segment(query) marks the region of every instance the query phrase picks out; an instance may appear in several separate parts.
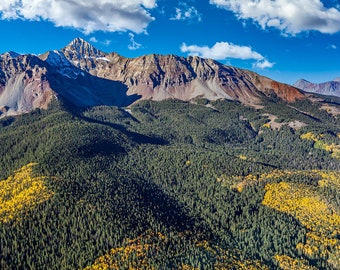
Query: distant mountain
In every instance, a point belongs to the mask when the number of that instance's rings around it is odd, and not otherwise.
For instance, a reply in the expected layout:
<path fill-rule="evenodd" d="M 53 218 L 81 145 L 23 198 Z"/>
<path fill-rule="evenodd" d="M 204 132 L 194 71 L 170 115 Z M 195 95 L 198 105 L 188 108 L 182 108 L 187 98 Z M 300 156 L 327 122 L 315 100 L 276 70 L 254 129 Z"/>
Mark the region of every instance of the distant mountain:
<path fill-rule="evenodd" d="M 340 98 L 340 78 L 337 78 L 332 81 L 330 81 L 322 83 L 313 83 L 303 79 L 298 80 L 294 85 L 296 87 L 308 92 L 319 93 L 319 94 L 328 95 L 339 96 Z"/>
<path fill-rule="evenodd" d="M 126 106 L 139 99 L 150 99 L 154 100 L 175 99 L 189 101 L 199 97 L 211 100 L 224 99 L 236 100 L 249 105 L 260 104 L 262 99 L 275 97 L 290 102 L 304 98 L 305 94 L 296 88 L 267 78 L 250 71 L 224 65 L 213 60 L 196 57 L 181 57 L 173 55 L 148 55 L 135 58 L 126 58 L 115 53 L 104 53 L 82 39 L 77 38 L 61 50 L 49 51 L 39 56 L 29 55 L 21 55 L 11 52 L 0 55 L 0 108 L 2 115 L 24 113 L 36 108 L 45 108 L 54 97 L 62 98 L 78 106 L 111 105 Z"/>

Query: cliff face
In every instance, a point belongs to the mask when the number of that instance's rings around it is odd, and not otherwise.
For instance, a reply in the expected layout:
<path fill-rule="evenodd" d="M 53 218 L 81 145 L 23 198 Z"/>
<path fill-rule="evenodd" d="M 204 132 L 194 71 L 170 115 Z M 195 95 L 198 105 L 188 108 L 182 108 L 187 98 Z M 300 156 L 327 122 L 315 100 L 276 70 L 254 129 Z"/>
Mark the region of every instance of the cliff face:
<path fill-rule="evenodd" d="M 21 55 L 11 52 L 0 55 L 0 107 L 2 116 L 27 112 L 36 108 L 46 108 L 53 97 L 65 98 L 76 106 L 114 105 L 119 106 L 126 106 L 139 99 L 163 100 L 171 98 L 189 101 L 198 97 L 206 98 L 210 100 L 223 99 L 237 100 L 245 104 L 260 104 L 262 98 L 271 97 L 276 97 L 289 102 L 304 98 L 304 93 L 295 87 L 280 83 L 259 75 L 253 72 L 223 65 L 213 60 L 196 57 L 181 57 L 173 55 L 148 55 L 135 58 L 126 58 L 116 53 L 104 53 L 82 39 L 77 38 L 60 51 L 50 51 L 40 56 L 26 55 Z"/>

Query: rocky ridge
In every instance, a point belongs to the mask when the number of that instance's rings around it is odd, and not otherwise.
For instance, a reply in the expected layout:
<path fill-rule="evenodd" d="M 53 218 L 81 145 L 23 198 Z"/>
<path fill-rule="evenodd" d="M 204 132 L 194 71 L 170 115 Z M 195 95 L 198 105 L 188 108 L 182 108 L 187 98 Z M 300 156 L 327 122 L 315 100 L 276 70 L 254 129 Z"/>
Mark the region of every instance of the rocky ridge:
<path fill-rule="evenodd" d="M 326 95 L 329 95 L 336 96 L 340 97 L 340 78 L 337 78 L 331 81 L 320 83 L 313 83 L 303 79 L 298 80 L 294 85 L 296 87 L 305 91 L 315 93 Z"/>
<path fill-rule="evenodd" d="M 140 99 L 162 100 L 171 98 L 190 101 L 198 97 L 206 98 L 210 100 L 225 99 L 236 100 L 249 105 L 261 104 L 261 99 L 276 97 L 288 102 L 307 97 L 304 92 L 292 86 L 277 82 L 250 71 L 224 65 L 216 61 L 193 56 L 181 57 L 174 55 L 147 55 L 135 58 L 126 58 L 116 53 L 104 53 L 82 39 L 78 38 L 61 50 L 50 51 L 38 56 L 30 55 L 20 55 L 13 52 L 4 53 L 0 57 L 0 112 L 2 116 L 27 112 L 36 108 L 45 108 L 54 97 L 63 98 L 77 106 L 113 105 L 120 106 L 126 106 Z"/>

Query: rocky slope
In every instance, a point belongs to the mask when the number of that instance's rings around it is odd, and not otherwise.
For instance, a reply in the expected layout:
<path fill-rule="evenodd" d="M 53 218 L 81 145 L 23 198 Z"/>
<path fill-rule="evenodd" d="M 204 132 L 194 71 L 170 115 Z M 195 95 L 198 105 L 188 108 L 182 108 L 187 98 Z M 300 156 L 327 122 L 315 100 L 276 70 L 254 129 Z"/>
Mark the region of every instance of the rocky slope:
<path fill-rule="evenodd" d="M 10 51 L 10 53 L 6 53 L 0 56 L 0 116 L 28 112 L 36 108 L 46 108 L 54 94 L 46 75 L 48 68 L 45 62 L 44 62 L 37 57 L 32 55 L 19 55 Z"/>
<path fill-rule="evenodd" d="M 303 90 L 308 92 L 319 93 L 319 94 L 336 96 L 340 97 L 340 78 L 335 79 L 335 80 L 322 83 L 313 83 L 303 79 L 298 80 L 294 85 L 296 87 Z"/>
<path fill-rule="evenodd" d="M 11 52 L 0 55 L 0 107 L 2 115 L 16 114 L 26 112 L 36 108 L 45 108 L 54 96 L 58 98 L 63 98 L 78 106 L 111 105 L 126 106 L 139 99 L 163 100 L 171 98 L 189 101 L 201 96 L 211 100 L 222 99 L 229 99 L 252 105 L 260 104 L 262 98 L 271 97 L 277 97 L 289 102 L 304 98 L 305 94 L 297 88 L 274 81 L 250 71 L 223 65 L 213 60 L 196 57 L 181 57 L 173 55 L 148 55 L 135 58 L 126 58 L 115 53 L 104 53 L 78 37 L 60 51 L 50 51 L 40 56 L 26 55 L 21 55 Z"/>

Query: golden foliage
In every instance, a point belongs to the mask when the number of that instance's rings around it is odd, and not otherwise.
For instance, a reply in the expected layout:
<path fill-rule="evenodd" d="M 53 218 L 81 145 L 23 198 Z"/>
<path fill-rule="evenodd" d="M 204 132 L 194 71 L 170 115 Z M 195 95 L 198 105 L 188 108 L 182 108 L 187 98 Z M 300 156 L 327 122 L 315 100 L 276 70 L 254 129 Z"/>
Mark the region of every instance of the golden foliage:
<path fill-rule="evenodd" d="M 111 249 L 110 252 L 96 259 L 94 263 L 83 270 L 91 270 L 124 269 L 155 269 L 150 265 L 149 260 L 150 256 L 154 256 L 158 252 L 160 248 L 169 245 L 168 242 L 172 240 L 160 233 L 150 233 L 131 240 L 127 240 L 127 244 L 123 247 L 119 247 Z M 263 265 L 260 261 L 254 260 L 241 260 L 237 250 L 225 250 L 218 246 L 214 245 L 204 239 L 203 241 L 193 242 L 193 244 L 211 254 L 216 260 L 214 268 L 219 270 L 228 269 L 248 269 L 253 270 L 257 269 L 270 270 L 267 266 Z M 199 269 L 191 265 L 182 263 L 175 269 L 190 270 L 195 270 Z M 186 238 L 192 233 L 188 232 L 179 233 L 178 236 Z"/>
<path fill-rule="evenodd" d="M 336 171 L 317 171 L 317 172 L 322 179 L 318 182 L 318 184 L 321 188 L 328 187 L 332 187 L 336 189 L 340 189 L 340 172 Z"/>
<path fill-rule="evenodd" d="M 178 269 L 183 270 L 199 270 L 199 268 L 195 268 L 191 266 L 186 264 L 182 264 L 180 268 Z"/>
<path fill-rule="evenodd" d="M 0 222 L 7 222 L 13 219 L 17 218 L 23 213 L 28 210 L 33 209 L 36 205 L 41 203 L 49 199 L 53 194 L 53 192 L 48 190 L 44 182 L 45 177 L 35 177 L 33 174 L 33 168 L 37 163 L 31 163 L 24 166 L 20 170 L 15 171 L 14 175 L 8 177 L 7 179 L 0 181 Z"/>
<path fill-rule="evenodd" d="M 314 267 L 309 265 L 308 266 L 308 262 L 304 260 L 298 259 L 294 259 L 286 255 L 277 255 L 274 257 L 276 261 L 277 261 L 280 268 L 280 269 L 287 270 L 316 270 L 318 269 Z"/>
<path fill-rule="evenodd" d="M 160 241 L 167 241 L 167 237 L 160 233 L 150 234 L 151 235 L 142 236 L 132 240 L 127 240 L 127 245 L 123 247 L 112 248 L 108 253 L 96 259 L 94 263 L 90 266 L 87 267 L 83 270 L 91 270 L 122 269 L 122 265 L 128 265 L 128 269 L 155 269 L 149 265 L 148 258 L 148 252 L 152 250 L 155 251 L 157 250 L 157 246 L 155 242 Z"/>
<path fill-rule="evenodd" d="M 243 155 L 239 155 L 239 158 L 242 160 L 247 160 L 248 159 L 247 156 Z"/>
<path fill-rule="evenodd" d="M 266 192 L 262 203 L 267 206 L 282 212 L 292 215 L 303 225 L 309 230 L 306 236 L 306 243 L 299 243 L 296 248 L 310 258 L 318 257 L 319 258 L 330 258 L 334 256 L 335 252 L 340 249 L 340 244 L 337 237 L 340 233 L 340 215 L 334 211 L 333 207 L 322 200 L 317 191 L 317 187 L 314 187 L 303 184 L 281 182 L 279 183 L 275 183 L 267 184 L 265 188 Z M 328 263 L 332 263 L 329 259 Z"/>
<path fill-rule="evenodd" d="M 253 185 L 262 182 L 270 180 L 287 179 L 287 178 L 303 176 L 303 177 L 316 178 L 318 177 L 321 178 L 318 182 L 319 187 L 324 188 L 329 186 L 335 188 L 340 189 L 340 171 L 333 171 L 311 170 L 307 171 L 301 170 L 292 171 L 275 169 L 271 171 L 260 174 L 251 174 L 244 176 L 229 176 L 223 175 L 217 178 L 217 181 L 221 183 L 223 187 L 228 187 L 237 191 L 242 192 L 245 187 Z"/>
<path fill-rule="evenodd" d="M 261 126 L 269 129 L 271 128 L 271 127 L 270 123 L 269 122 L 264 124 Z"/>
<path fill-rule="evenodd" d="M 218 246 L 213 245 L 209 242 L 205 240 L 197 243 L 197 246 L 202 248 L 211 254 L 216 258 L 216 262 L 213 269 L 224 270 L 236 269 L 243 270 L 269 270 L 269 268 L 258 260 L 241 260 L 237 250 L 225 250 Z"/>
<path fill-rule="evenodd" d="M 311 132 L 307 132 L 309 133 L 303 134 L 299 137 L 304 140 L 308 140 L 313 141 L 315 142 L 319 140 L 319 136 L 316 135 Z"/>
<path fill-rule="evenodd" d="M 331 155 L 333 158 L 340 159 L 340 145 L 332 143 L 333 144 L 328 144 L 321 139 L 325 136 L 323 134 L 315 135 L 315 134 L 311 132 L 307 132 L 309 133 L 303 134 L 299 137 L 304 140 L 307 140 L 314 141 L 314 148 L 321 149 L 331 153 Z M 337 138 L 340 138 L 338 135 Z"/>
<path fill-rule="evenodd" d="M 244 176 L 234 176 L 228 177 L 224 175 L 220 176 L 222 177 L 217 178 L 217 181 L 222 183 L 222 186 L 231 188 L 241 193 L 246 186 L 250 186 L 261 182 L 272 179 L 278 179 L 286 177 L 309 174 L 309 172 L 303 171 L 287 171 L 275 169 L 270 172 L 266 172 L 261 174 L 251 174 Z"/>

